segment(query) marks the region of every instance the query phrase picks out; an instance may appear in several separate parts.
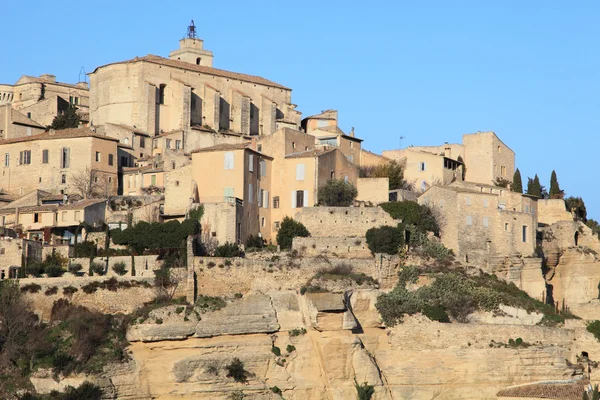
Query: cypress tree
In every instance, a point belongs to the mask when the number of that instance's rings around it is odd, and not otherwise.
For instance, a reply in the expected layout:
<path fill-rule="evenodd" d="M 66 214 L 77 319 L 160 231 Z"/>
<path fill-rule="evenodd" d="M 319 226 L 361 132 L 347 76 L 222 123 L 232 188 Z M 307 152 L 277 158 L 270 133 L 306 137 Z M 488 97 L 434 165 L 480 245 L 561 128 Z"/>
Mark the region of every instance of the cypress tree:
<path fill-rule="evenodd" d="M 563 193 L 559 186 L 559 184 L 557 178 L 556 172 L 553 170 L 551 175 L 550 184 L 550 190 L 549 194 L 550 198 L 561 198 Z"/>
<path fill-rule="evenodd" d="M 533 195 L 534 191 L 534 181 L 532 178 L 528 178 L 528 180 L 526 194 L 531 195 Z"/>
<path fill-rule="evenodd" d="M 542 189 L 538 175 L 536 174 L 534 178 L 534 190 L 533 195 L 538 197 L 541 198 L 542 198 Z"/>
<path fill-rule="evenodd" d="M 513 176 L 512 191 L 515 192 L 519 193 L 523 193 L 523 188 L 521 175 L 519 169 L 517 168 Z"/>

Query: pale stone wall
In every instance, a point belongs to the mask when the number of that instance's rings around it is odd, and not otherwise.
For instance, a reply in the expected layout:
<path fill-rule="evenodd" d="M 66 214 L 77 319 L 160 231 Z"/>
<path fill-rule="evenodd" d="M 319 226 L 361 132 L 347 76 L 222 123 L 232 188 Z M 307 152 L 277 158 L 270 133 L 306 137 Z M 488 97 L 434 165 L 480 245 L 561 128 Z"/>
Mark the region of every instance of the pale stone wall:
<path fill-rule="evenodd" d="M 292 247 L 304 256 L 313 257 L 320 255 L 342 258 L 365 258 L 372 259 L 373 257 L 369 249 L 365 237 L 356 237 L 352 238 L 340 237 L 310 237 L 306 238 L 300 237 L 294 237 Z"/>
<path fill-rule="evenodd" d="M 312 207 L 310 208 L 305 208 L 296 215 L 294 219 L 304 225 L 310 233 L 312 237 L 363 237 L 368 229 L 383 226 L 396 226 L 400 221 L 394 220 L 389 214 L 379 207 Z"/>
<path fill-rule="evenodd" d="M 515 169 L 515 153 L 498 138 L 494 132 L 479 132 L 472 134 L 467 134 L 463 135 L 464 154 L 464 160 L 466 167 L 466 175 L 465 179 L 470 182 L 474 182 L 486 184 L 492 184 L 498 178 L 500 178 L 512 181 Z"/>
<path fill-rule="evenodd" d="M 188 164 L 165 173 L 165 192 L 164 213 L 167 215 L 185 215 L 191 203 L 197 201 L 197 191 L 194 180 L 192 178 L 192 165 Z M 168 163 L 170 168 L 170 163 Z"/>
<path fill-rule="evenodd" d="M 538 199 L 538 222 L 541 224 L 551 225 L 559 221 L 573 221 L 573 216 L 566 208 L 565 203 L 563 199 Z"/>
<path fill-rule="evenodd" d="M 134 256 L 135 270 L 135 277 L 142 277 L 153 278 L 154 274 L 153 271 L 159 269 L 162 265 L 162 260 L 159 260 L 157 255 L 143 255 L 139 256 Z M 106 274 L 107 277 L 115 277 L 119 278 L 120 276 L 113 271 L 113 266 L 117 263 L 125 263 L 128 272 L 123 277 L 131 277 L 132 271 L 132 261 L 131 256 L 111 256 L 109 259 L 108 270 Z M 89 271 L 90 262 L 90 258 L 70 258 L 70 264 L 81 264 L 83 268 L 82 268 L 81 272 L 85 274 Z M 99 263 L 106 266 L 106 257 L 96 257 L 91 262 Z"/>
<path fill-rule="evenodd" d="M 159 216 L 159 207 L 164 201 L 164 196 L 114 196 L 109 198 L 106 207 L 106 223 L 111 224 L 115 224 L 119 223 L 123 224 L 123 229 L 127 228 L 128 218 L 128 213 L 131 212 L 133 224 L 140 221 L 153 222 L 158 222 Z M 133 202 L 133 207 L 129 211 L 127 204 L 128 199 Z M 113 205 L 115 208 L 113 211 Z"/>
<path fill-rule="evenodd" d="M 358 193 L 357 200 L 360 201 L 370 202 L 376 205 L 382 203 L 389 201 L 389 178 L 357 178 L 357 187 Z"/>
<path fill-rule="evenodd" d="M 0 106 L 0 139 L 10 139 L 17 138 L 39 134 L 44 132 L 44 128 L 24 115 L 13 109 L 12 109 L 10 104 Z"/>
<path fill-rule="evenodd" d="M 457 180 L 462 181 L 462 166 L 453 160 L 449 160 L 442 154 L 435 154 L 424 151 L 417 151 L 410 148 L 401 151 L 401 158 L 398 160 L 403 164 L 404 170 L 404 179 L 408 182 L 414 184 L 415 190 L 425 191 L 428 188 L 434 185 L 446 185 Z M 454 164 L 452 168 L 448 168 L 450 164 Z"/>
<path fill-rule="evenodd" d="M 232 201 L 214 202 L 203 202 L 204 212 L 201 222 L 203 243 L 208 244 L 212 247 L 225 244 L 226 242 L 233 243 L 237 243 L 237 228 L 238 218 L 242 212 L 241 207 L 233 198 Z"/>

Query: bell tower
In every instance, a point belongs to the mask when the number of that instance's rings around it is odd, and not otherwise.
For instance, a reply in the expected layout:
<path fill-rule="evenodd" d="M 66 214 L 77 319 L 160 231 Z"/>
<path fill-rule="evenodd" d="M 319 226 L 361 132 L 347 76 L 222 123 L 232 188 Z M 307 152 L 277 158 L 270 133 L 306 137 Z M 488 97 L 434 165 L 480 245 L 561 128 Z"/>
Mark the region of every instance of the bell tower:
<path fill-rule="evenodd" d="M 213 53 L 203 49 L 203 41 L 197 37 L 194 21 L 192 20 L 190 25 L 188 27 L 185 37 L 179 41 L 180 45 L 180 49 L 170 52 L 169 59 L 182 61 L 197 65 L 212 67 Z"/>

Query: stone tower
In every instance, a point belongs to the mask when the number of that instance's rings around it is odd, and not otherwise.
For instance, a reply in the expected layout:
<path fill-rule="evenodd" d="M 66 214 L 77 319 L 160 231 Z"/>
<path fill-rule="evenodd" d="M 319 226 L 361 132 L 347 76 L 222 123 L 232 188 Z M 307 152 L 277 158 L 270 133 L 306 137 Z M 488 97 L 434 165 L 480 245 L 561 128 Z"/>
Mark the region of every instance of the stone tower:
<path fill-rule="evenodd" d="M 203 49 L 203 40 L 197 38 L 193 20 L 188 28 L 188 31 L 185 37 L 179 41 L 180 45 L 180 49 L 170 52 L 169 58 L 173 60 L 177 60 L 203 66 L 212 67 L 213 53 Z"/>

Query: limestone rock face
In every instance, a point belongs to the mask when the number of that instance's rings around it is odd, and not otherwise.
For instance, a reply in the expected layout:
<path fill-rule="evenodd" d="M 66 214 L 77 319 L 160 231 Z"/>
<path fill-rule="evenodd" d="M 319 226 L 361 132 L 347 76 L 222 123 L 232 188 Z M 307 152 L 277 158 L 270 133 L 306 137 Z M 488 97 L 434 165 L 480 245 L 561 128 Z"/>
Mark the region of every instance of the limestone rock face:
<path fill-rule="evenodd" d="M 276 332 L 279 328 L 275 310 L 269 296 L 261 294 L 251 294 L 229 304 L 225 307 L 216 311 L 203 314 L 201 320 L 196 326 L 194 337 L 207 337 L 223 335 L 230 335 L 254 333 L 269 333 Z"/>

